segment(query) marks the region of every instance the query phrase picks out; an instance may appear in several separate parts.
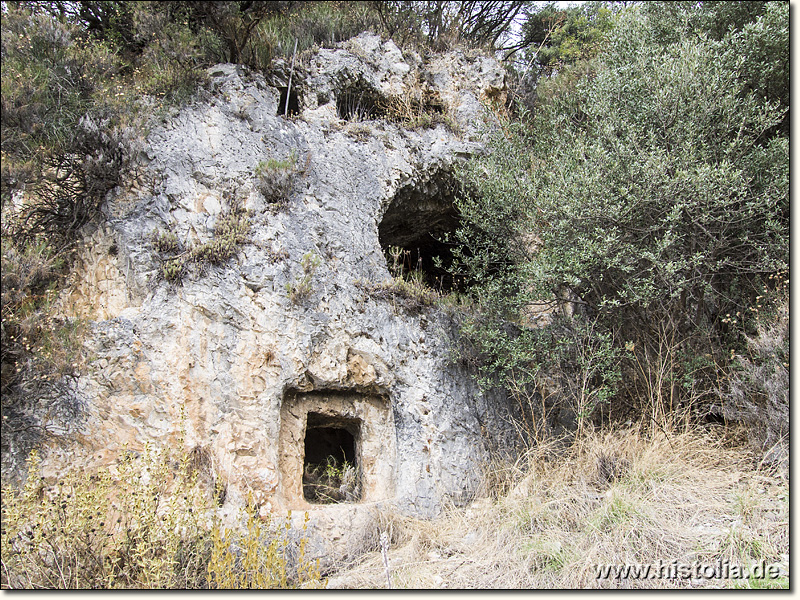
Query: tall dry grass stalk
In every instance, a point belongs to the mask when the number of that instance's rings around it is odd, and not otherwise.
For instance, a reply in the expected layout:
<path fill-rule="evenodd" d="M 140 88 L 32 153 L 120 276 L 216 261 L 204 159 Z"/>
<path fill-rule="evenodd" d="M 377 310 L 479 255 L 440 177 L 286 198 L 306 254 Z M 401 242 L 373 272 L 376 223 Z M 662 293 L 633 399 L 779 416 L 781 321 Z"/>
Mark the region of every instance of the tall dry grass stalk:
<path fill-rule="evenodd" d="M 646 588 L 731 587 L 757 584 L 788 585 L 788 576 L 766 582 L 725 579 L 671 579 L 597 578 L 597 565 L 622 564 L 716 563 L 720 561 L 747 567 L 763 559 L 768 564 L 788 562 L 788 482 L 775 475 L 757 471 L 754 458 L 742 443 L 712 432 L 680 432 L 669 437 L 633 427 L 624 431 L 591 432 L 566 448 L 555 443 L 541 444 L 516 463 L 492 469 L 497 497 L 486 497 L 465 508 L 452 507 L 434 521 L 385 516 L 380 526 L 390 533 L 392 545 L 388 553 L 393 588 Z M 380 552 L 369 552 L 356 565 L 331 575 L 331 587 L 386 587 L 385 571 Z"/>

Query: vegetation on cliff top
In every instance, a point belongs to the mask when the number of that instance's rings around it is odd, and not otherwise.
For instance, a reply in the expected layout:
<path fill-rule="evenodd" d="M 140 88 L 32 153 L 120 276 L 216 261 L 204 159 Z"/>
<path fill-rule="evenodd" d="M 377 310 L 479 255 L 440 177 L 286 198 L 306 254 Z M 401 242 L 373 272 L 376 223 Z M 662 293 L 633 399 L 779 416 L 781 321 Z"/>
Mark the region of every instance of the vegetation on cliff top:
<path fill-rule="evenodd" d="M 440 49 L 450 44 L 500 45 L 509 22 L 521 11 L 524 2 L 245 2 L 59 1 L 6 1 L 2 3 L 2 160 L 0 176 L 2 207 L 3 286 L 2 371 L 3 412 L 8 430 L 20 433 L 16 442 L 30 448 L 41 435 L 48 435 L 29 413 L 36 403 L 31 382 L 51 381 L 32 366 L 45 339 L 70 341 L 56 332 L 48 315 L 49 299 L 69 272 L 74 248 L 86 225 L 102 219 L 100 208 L 108 192 L 132 177 L 129 168 L 151 121 L 191 98 L 206 83 L 206 67 L 221 62 L 234 62 L 268 72 L 277 58 L 290 58 L 296 43 L 299 54 L 315 46 L 330 46 L 367 30 L 396 36 L 401 43 Z M 244 224 L 238 219 L 227 236 L 219 236 L 190 257 L 204 263 L 226 260 L 244 236 Z M 277 181 L 274 169 L 260 173 L 270 202 L 283 203 L 286 181 Z M 77 401 L 63 386 L 46 392 L 47 399 L 40 408 L 61 410 Z M 168 252 L 161 273 L 169 280 L 179 280 L 190 264 Z M 55 353 L 66 359 L 52 371 L 63 374 L 71 369 L 66 347 Z"/>

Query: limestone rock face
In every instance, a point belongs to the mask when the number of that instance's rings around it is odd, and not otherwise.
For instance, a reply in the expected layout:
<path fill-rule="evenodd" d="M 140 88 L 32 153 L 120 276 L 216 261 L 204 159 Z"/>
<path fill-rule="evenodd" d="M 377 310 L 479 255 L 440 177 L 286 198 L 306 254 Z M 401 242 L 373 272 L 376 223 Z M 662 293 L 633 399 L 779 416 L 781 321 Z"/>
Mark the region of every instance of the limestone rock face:
<path fill-rule="evenodd" d="M 114 460 L 124 445 L 177 444 L 182 434 L 187 448 L 205 448 L 227 488 L 226 503 L 242 503 L 249 491 L 265 511 L 310 510 L 314 519 L 341 522 L 342 516 L 386 506 L 418 516 L 434 516 L 447 501 L 463 502 L 474 495 L 491 445 L 511 440 L 504 397 L 480 394 L 467 369 L 452 358 L 455 323 L 448 311 L 433 306 L 412 312 L 390 295 L 369 292 L 391 278 L 379 229 L 388 210 L 399 241 L 425 238 L 425 220 L 417 219 L 417 207 L 453 216 L 444 189 L 455 163 L 481 149 L 476 132 L 486 123 L 485 101 L 504 92 L 503 70 L 494 60 L 455 52 L 425 61 L 373 36 L 362 35 L 331 50 L 320 50 L 297 68 L 293 78 L 298 114 L 287 119 L 278 103 L 286 83 L 228 64 L 209 69 L 211 87 L 200 100 L 166 118 L 149 132 L 138 185 L 115 190 L 105 205 L 106 223 L 85 240 L 74 283 L 62 299 L 64 312 L 89 320 L 89 365 L 79 381 L 87 412 L 77 448 L 50 453 L 46 467 L 55 470 L 69 460 L 100 466 Z M 361 498 L 346 505 L 315 505 L 303 498 L 300 480 L 312 435 L 352 436 L 352 455 L 361 472 Z M 192 267 L 181 283 L 165 282 L 154 236 L 171 232 L 186 249 L 213 239 L 219 222 L 235 200 L 247 209 L 251 229 L 234 257 L 219 264 Z M 361 97 L 375 107 L 422 89 L 453 123 L 411 130 L 383 115 L 350 113 Z M 295 161 L 296 172 L 286 208 L 278 210 L 267 200 L 259 174 L 269 161 Z M 290 292 L 305 280 L 309 293 L 293 298 Z"/>

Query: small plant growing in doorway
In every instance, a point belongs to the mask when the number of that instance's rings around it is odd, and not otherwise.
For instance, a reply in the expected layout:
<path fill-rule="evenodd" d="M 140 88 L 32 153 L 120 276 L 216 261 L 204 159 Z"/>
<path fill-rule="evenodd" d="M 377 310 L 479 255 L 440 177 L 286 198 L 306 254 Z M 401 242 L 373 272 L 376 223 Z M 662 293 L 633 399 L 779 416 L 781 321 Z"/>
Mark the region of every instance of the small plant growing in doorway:
<path fill-rule="evenodd" d="M 303 480 L 304 497 L 311 502 L 328 504 L 333 503 L 358 501 L 360 494 L 360 490 L 358 473 L 355 466 L 346 460 L 340 463 L 335 456 L 328 456 L 325 464 L 307 464 L 304 471 Z"/>

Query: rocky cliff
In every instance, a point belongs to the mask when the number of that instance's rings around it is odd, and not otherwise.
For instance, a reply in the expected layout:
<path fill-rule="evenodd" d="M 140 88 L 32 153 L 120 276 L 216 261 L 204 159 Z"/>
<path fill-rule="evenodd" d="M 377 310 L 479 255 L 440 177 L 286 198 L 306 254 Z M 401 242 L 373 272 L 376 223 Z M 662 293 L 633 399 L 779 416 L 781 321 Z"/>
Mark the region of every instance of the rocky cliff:
<path fill-rule="evenodd" d="M 78 269 L 62 301 L 64 313 L 88 320 L 87 365 L 78 383 L 86 411 L 73 447 L 52 449 L 45 464 L 51 473 L 75 461 L 98 467 L 112 463 L 123 449 L 183 442 L 186 448 L 203 452 L 226 487 L 225 504 L 237 506 L 251 493 L 263 512 L 292 509 L 347 530 L 354 514 L 379 504 L 422 517 L 436 514 L 447 501 L 462 502 L 474 496 L 491 444 L 506 444 L 512 437 L 504 397 L 480 394 L 466 367 L 453 360 L 454 321 L 451 312 L 438 306 L 417 306 L 393 291 L 389 249 L 424 272 L 429 286 L 453 286 L 431 258 L 446 251 L 438 239 L 458 222 L 452 207 L 452 165 L 478 151 L 486 101 L 504 94 L 504 73 L 493 59 L 457 52 L 425 58 L 400 51 L 393 42 L 363 35 L 266 76 L 230 64 L 210 68 L 208 89 L 193 103 L 151 128 L 132 182 L 113 191 L 104 207 L 106 222 L 88 235 L 79 252 Z M 304 493 L 303 478 L 311 455 L 323 457 L 328 451 L 355 463 L 359 479 L 351 495 L 336 504 L 316 504 Z M 238 241 L 230 257 L 213 253 L 234 238 Z M 224 238 L 234 214 L 242 237 Z"/>

